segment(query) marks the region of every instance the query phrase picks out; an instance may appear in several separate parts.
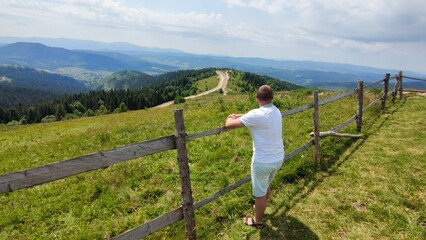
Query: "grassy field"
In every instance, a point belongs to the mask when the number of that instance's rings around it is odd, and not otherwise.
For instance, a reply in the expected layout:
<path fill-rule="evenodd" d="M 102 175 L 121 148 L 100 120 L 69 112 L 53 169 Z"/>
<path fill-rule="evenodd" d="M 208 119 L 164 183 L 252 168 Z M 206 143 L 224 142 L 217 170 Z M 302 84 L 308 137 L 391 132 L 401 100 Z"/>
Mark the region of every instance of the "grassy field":
<path fill-rule="evenodd" d="M 350 144 L 340 149 L 335 149 L 337 154 L 328 157 L 328 168 L 324 171 L 318 171 L 298 180 L 294 184 L 275 183 L 271 207 L 267 209 L 267 227 L 261 230 L 245 230 L 237 220 L 229 229 L 240 228 L 240 230 L 226 231 L 226 239 L 239 239 L 243 238 L 254 239 L 426 239 L 426 197 L 425 193 L 426 179 L 426 151 L 425 147 L 426 126 L 423 121 L 426 116 L 426 98 L 413 97 L 389 107 L 386 111 L 363 130 L 363 139 Z M 282 172 L 277 178 L 283 180 Z M 330 146 L 322 146 L 329 150 Z"/>
<path fill-rule="evenodd" d="M 201 93 L 209 90 L 212 89 L 218 85 L 219 81 L 218 76 L 214 76 L 201 80 L 197 81 L 197 89 L 198 87 L 197 93 Z"/>
<path fill-rule="evenodd" d="M 322 140 L 322 157 L 325 161 L 320 169 L 313 164 L 311 149 L 286 162 L 273 185 L 274 191 L 267 212 L 265 229 L 257 230 L 244 226 L 240 219 L 244 215 L 252 215 L 251 205 L 252 201 L 250 184 L 246 184 L 196 212 L 197 235 L 201 239 L 339 239 L 343 238 L 420 239 L 425 233 L 425 197 L 424 193 L 425 157 L 424 145 L 425 128 L 421 121 L 425 116 L 425 98 L 410 97 L 405 101 L 398 101 L 384 112 L 374 108 L 365 113 L 363 139 L 357 141 L 353 140 L 329 138 Z M 114 166 L 27 189 L 0 195 L 0 239 L 100 239 L 112 237 L 180 206 L 180 184 L 175 151 L 167 151 Z M 52 123 L 10 127 L 0 126 L 0 174 L 21 170 L 75 157 L 94 152 L 173 134 L 173 108 L 183 108 L 187 133 L 209 130 L 223 125 L 226 116 L 234 112 L 245 112 L 256 106 L 253 95 L 234 95 L 226 96 L 212 95 L 162 109 L 152 109 Z M 251 148 L 251 139 L 247 129 L 240 129 L 191 141 L 188 145 L 193 193 L 195 202 L 213 194 L 229 184 L 249 175 Z M 287 154 L 310 140 L 309 134 L 312 130 L 312 110 L 284 118 L 284 139 Z M 356 112 L 356 95 L 331 104 L 321 107 L 321 129 L 327 130 L 350 118 Z M 312 101 L 310 90 L 276 93 L 276 104 L 283 110 L 294 108 Z M 147 239 L 182 239 L 184 235 L 183 222 L 178 222 L 152 235 Z M 369 92 L 365 97 L 366 103 L 378 97 Z M 337 93 L 326 92 L 321 94 L 322 100 Z M 343 132 L 355 132 L 355 126 L 351 125 Z"/>

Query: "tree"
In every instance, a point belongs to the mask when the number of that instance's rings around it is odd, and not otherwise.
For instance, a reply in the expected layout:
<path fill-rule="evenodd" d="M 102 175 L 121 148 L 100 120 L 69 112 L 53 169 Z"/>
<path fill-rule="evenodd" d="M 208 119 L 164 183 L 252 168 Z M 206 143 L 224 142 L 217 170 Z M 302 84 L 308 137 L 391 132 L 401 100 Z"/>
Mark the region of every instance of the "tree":
<path fill-rule="evenodd" d="M 111 112 L 104 106 L 106 105 L 100 105 L 99 109 L 97 110 L 96 111 L 96 115 L 101 115 L 108 114 Z"/>
<path fill-rule="evenodd" d="M 13 120 L 18 121 L 20 120 L 20 117 L 17 110 L 16 109 L 12 107 L 13 108 L 9 108 L 7 112 L 8 112 L 7 114 L 9 118 L 9 121 L 8 122 Z"/>
<path fill-rule="evenodd" d="M 55 116 L 57 121 L 60 121 L 65 115 L 67 113 L 63 104 L 61 103 L 60 103 L 56 105 L 55 112 Z"/>
<path fill-rule="evenodd" d="M 127 112 L 128 110 L 128 109 L 125 103 L 123 102 L 122 102 L 119 107 L 114 110 L 114 113 Z"/>
<path fill-rule="evenodd" d="M 179 95 L 177 95 L 174 100 L 174 104 L 184 103 L 185 102 L 185 98 Z"/>
<path fill-rule="evenodd" d="M 35 123 L 37 119 L 37 112 L 35 108 L 33 107 L 29 107 L 27 113 L 28 111 L 28 123 Z"/>
<path fill-rule="evenodd" d="M 78 101 L 75 101 L 71 104 L 70 104 L 72 108 L 72 112 L 77 115 L 80 115 L 84 113 L 85 112 L 85 108 L 81 102 L 77 100 Z"/>
<path fill-rule="evenodd" d="M 4 117 L 5 113 L 3 109 L 3 108 L 0 107 L 0 125 L 2 123 L 6 123 L 4 121 Z"/>
<path fill-rule="evenodd" d="M 84 116 L 96 116 L 95 112 L 91 109 L 89 108 L 84 114 Z"/>

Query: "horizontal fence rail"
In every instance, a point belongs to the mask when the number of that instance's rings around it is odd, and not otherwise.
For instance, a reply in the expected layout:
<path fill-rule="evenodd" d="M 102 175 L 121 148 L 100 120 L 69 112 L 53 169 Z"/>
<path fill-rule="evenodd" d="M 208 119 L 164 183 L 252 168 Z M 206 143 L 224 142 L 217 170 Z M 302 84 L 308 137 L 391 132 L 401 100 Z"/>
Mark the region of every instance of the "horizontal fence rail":
<path fill-rule="evenodd" d="M 189 134 L 187 137 L 188 140 L 192 140 L 198 138 L 204 137 L 212 135 L 219 134 L 223 132 L 229 131 L 230 130 L 224 127 L 220 127 L 215 129 L 202 132 L 195 133 L 193 134 Z"/>
<path fill-rule="evenodd" d="M 402 76 L 405 78 L 413 80 L 422 81 L 426 82 L 426 79 L 417 78 L 406 76 Z"/>
<path fill-rule="evenodd" d="M 348 126 L 352 123 L 356 121 L 357 117 L 357 115 L 354 115 L 354 116 L 350 118 L 350 119 L 343 123 L 331 129 L 330 131 L 337 132 L 344 128 Z"/>
<path fill-rule="evenodd" d="M 311 108 L 313 108 L 313 104 L 311 103 L 306 105 L 305 105 L 297 108 L 286 111 L 281 112 L 282 117 L 284 117 L 292 115 L 297 113 L 302 112 Z"/>
<path fill-rule="evenodd" d="M 137 143 L 113 149 L 90 154 L 83 156 L 30 169 L 8 174 L 0 175 L 0 194 L 45 183 L 70 176 L 89 171 L 105 168 L 118 163 L 168 150 L 175 149 L 179 147 L 175 142 L 180 141 L 180 145 L 187 140 L 192 140 L 203 137 L 220 134 L 231 130 L 224 127 L 215 128 L 211 130 L 189 134 L 184 133 L 183 120 L 182 115 L 182 128 L 173 135 Z M 328 104 L 358 93 L 358 112 L 348 120 L 331 129 L 327 134 L 322 133 L 324 137 L 340 135 L 346 137 L 359 137 L 359 135 L 337 134 L 337 132 L 357 121 L 357 125 L 362 123 L 362 113 L 380 101 L 382 101 L 382 108 L 386 103 L 388 92 L 392 92 L 393 101 L 398 90 L 402 98 L 402 79 L 406 78 L 415 80 L 426 81 L 422 79 L 404 76 L 401 71 L 394 77 L 390 77 L 387 73 L 385 79 L 374 82 L 363 87 L 362 80 L 358 84 L 358 88 L 344 92 L 335 96 L 323 100 L 308 104 L 289 110 L 280 112 L 283 118 L 309 109 L 314 108 L 314 115 L 318 114 L 319 106 Z M 146 222 L 135 228 L 125 232 L 112 239 L 139 239 L 147 236 L 167 226 L 183 219 L 187 222 L 189 217 L 185 215 L 185 210 L 188 206 L 184 205 L 150 221 Z M 190 207 L 196 210 L 229 192 L 251 181 L 251 177 L 248 176 L 222 189 L 210 196 L 194 204 L 190 203 Z M 363 89 L 369 86 L 384 82 L 383 96 L 371 102 L 364 108 L 362 107 Z M 290 153 L 285 155 L 285 162 L 316 144 L 313 138 L 312 140 L 301 146 Z M 388 90 L 389 81 L 393 79 L 397 79 L 393 91 Z M 195 239 L 195 229 L 189 237 L 189 239 Z M 357 126 L 357 130 L 360 131 L 360 126 Z M 183 176 L 189 178 L 189 171 L 187 176 Z M 320 132 L 316 133 L 321 136 Z"/>
<path fill-rule="evenodd" d="M 357 93 L 357 89 L 354 90 L 345 92 L 336 96 L 320 101 L 318 102 L 319 106 L 320 106 L 337 101 L 343 98 L 353 95 Z"/>
<path fill-rule="evenodd" d="M 174 136 L 168 136 L 113 149 L 90 154 L 72 159 L 54 163 L 26 170 L 4 175 L 0 175 L 0 193 L 4 193 L 9 192 L 23 188 L 26 188 L 71 176 L 81 173 L 98 169 L 106 168 L 115 164 L 160 152 L 176 148 Z"/>
<path fill-rule="evenodd" d="M 369 108 L 376 104 L 377 102 L 381 101 L 381 98 L 379 98 L 373 101 L 368 105 L 364 108 L 361 110 L 364 112 Z"/>
<path fill-rule="evenodd" d="M 364 88 L 368 88 L 372 86 L 383 82 L 384 80 L 383 79 L 375 82 L 373 82 L 368 84 L 364 86 Z"/>

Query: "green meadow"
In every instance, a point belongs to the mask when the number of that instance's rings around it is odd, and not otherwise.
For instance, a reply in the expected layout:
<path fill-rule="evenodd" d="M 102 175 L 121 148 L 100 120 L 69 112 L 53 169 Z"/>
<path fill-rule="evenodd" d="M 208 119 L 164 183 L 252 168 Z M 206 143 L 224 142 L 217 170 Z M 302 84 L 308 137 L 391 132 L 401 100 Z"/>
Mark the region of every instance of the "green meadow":
<path fill-rule="evenodd" d="M 197 237 L 203 239 L 423 239 L 426 233 L 426 198 L 425 194 L 426 152 L 424 147 L 426 143 L 426 98 L 408 94 L 404 99 L 388 105 L 385 111 L 379 110 L 379 103 L 365 112 L 361 139 L 326 138 L 322 140 L 321 165 L 314 164 L 312 147 L 285 163 L 272 185 L 273 191 L 266 213 L 265 228 L 259 230 L 245 226 L 240 217 L 253 214 L 250 184 L 246 184 L 196 211 Z M 108 239 L 161 215 L 180 206 L 180 182 L 175 149 L 119 164 L 103 169 L 81 174 L 34 187 L 0 195 L 0 239 Z M 253 94 L 236 94 L 237 89 L 231 89 L 229 96 L 214 94 L 161 109 L 150 109 L 49 123 L 17 126 L 0 126 L 0 174 L 5 174 L 96 152 L 174 134 L 173 109 L 180 108 L 184 110 L 186 131 L 190 134 L 223 126 L 226 116 L 234 112 L 243 113 L 257 106 Z M 247 129 L 237 129 L 220 134 L 189 141 L 188 146 L 193 195 L 195 203 L 250 174 L 251 138 Z M 312 109 L 284 118 L 283 132 L 286 152 L 289 153 L 309 141 L 312 128 Z M 351 97 L 320 107 L 320 122 L 322 131 L 326 131 L 348 119 L 356 113 L 357 96 Z M 283 111 L 312 102 L 312 91 L 303 89 L 289 92 L 277 92 L 275 103 Z M 185 238 L 184 225 L 181 221 L 151 235 L 146 239 L 181 239 Z M 379 97 L 376 91 L 367 91 L 363 102 L 368 103 Z M 321 92 L 320 99 L 325 99 L 339 93 L 333 92 Z M 352 124 L 341 132 L 356 133 L 356 126 Z M 229 86 L 235 86 L 237 79 L 231 78 Z M 205 81 L 203 87 L 210 88 L 209 82 Z"/>

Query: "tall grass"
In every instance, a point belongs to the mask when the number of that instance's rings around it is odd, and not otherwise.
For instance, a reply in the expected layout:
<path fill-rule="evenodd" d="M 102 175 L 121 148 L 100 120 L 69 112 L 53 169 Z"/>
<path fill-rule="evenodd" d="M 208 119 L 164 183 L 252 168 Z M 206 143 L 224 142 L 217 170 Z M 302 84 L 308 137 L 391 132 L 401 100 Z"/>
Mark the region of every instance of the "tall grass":
<path fill-rule="evenodd" d="M 50 183 L 1 195 L 0 239 L 99 239 L 112 237 L 175 208 L 180 205 L 180 185 L 175 151 L 167 151 L 113 166 L 109 168 L 82 174 Z M 209 130 L 223 125 L 226 116 L 234 112 L 245 112 L 257 105 L 252 95 L 218 96 L 214 95 L 188 101 L 183 104 L 162 109 L 152 109 L 45 124 L 1 128 L 0 173 L 2 174 L 42 165 L 132 143 L 174 134 L 173 108 L 184 108 L 185 124 L 188 133 Z M 251 139 L 247 129 L 238 129 L 221 134 L 190 141 L 188 147 L 194 200 L 199 201 L 226 186 L 248 175 L 251 155 Z M 267 211 L 267 227 L 282 223 L 289 229 L 302 228 L 304 235 L 314 237 L 320 233 L 308 229 L 298 217 L 287 216 L 288 210 L 294 210 L 297 202 L 306 198 L 317 179 L 330 174 L 330 170 L 354 144 L 354 140 L 326 139 L 323 143 L 322 157 L 329 163 L 320 171 L 312 162 L 312 153 L 308 150 L 286 163 L 273 184 L 274 191 L 270 206 Z M 276 238 L 285 233 L 270 228 L 268 232 L 251 230 L 242 224 L 239 217 L 251 214 L 252 199 L 250 185 L 246 184 L 196 212 L 197 235 L 202 239 Z M 312 111 L 306 111 L 284 119 L 284 138 L 287 154 L 311 139 L 308 134 L 312 131 Z M 326 130 L 348 119 L 355 113 L 356 97 L 351 97 L 321 108 L 321 128 Z M 311 102 L 311 90 L 299 90 L 292 92 L 281 92 L 276 94 L 276 101 L 282 111 Z M 147 239 L 182 239 L 184 235 L 184 226 L 180 221 L 152 235 Z M 365 114 L 365 128 L 370 129 L 380 118 L 379 111 L 375 109 Z M 366 102 L 376 97 L 366 93 Z M 320 97 L 325 98 L 334 93 L 325 92 Z M 354 132 L 354 125 L 344 131 Z M 312 212 L 317 206 L 310 206 Z"/>

